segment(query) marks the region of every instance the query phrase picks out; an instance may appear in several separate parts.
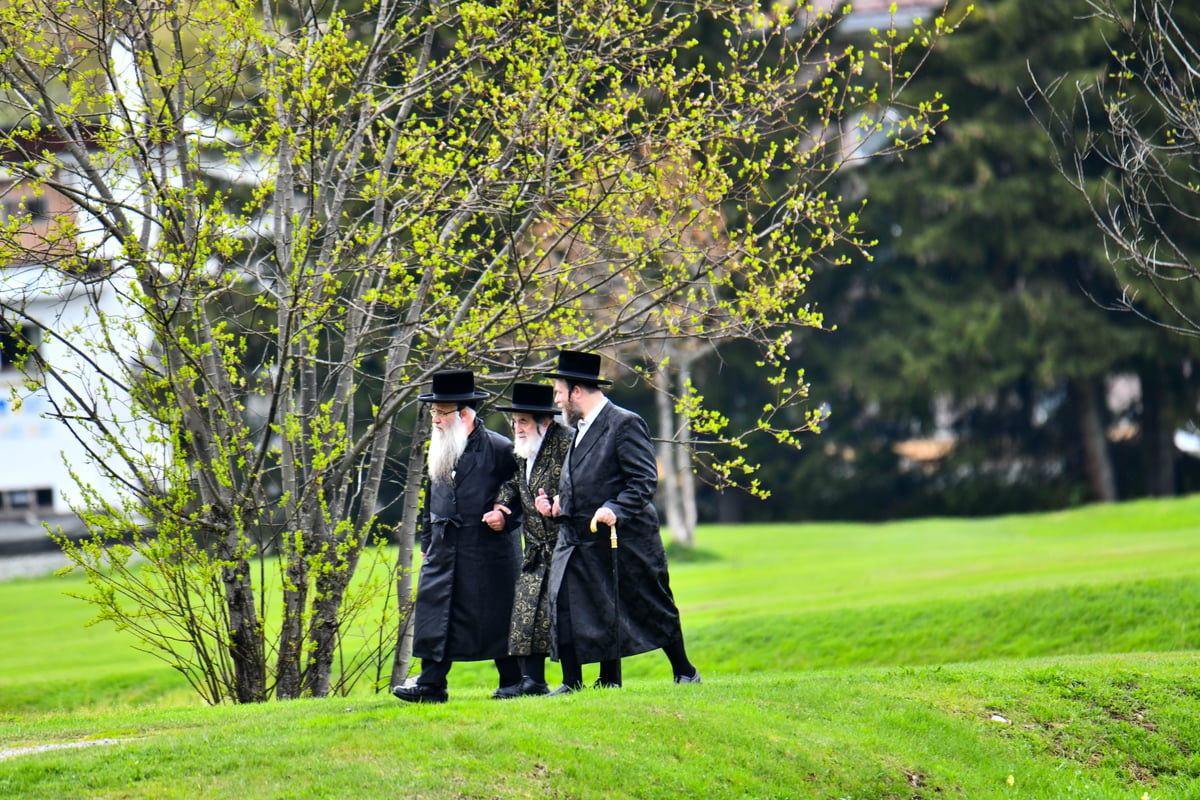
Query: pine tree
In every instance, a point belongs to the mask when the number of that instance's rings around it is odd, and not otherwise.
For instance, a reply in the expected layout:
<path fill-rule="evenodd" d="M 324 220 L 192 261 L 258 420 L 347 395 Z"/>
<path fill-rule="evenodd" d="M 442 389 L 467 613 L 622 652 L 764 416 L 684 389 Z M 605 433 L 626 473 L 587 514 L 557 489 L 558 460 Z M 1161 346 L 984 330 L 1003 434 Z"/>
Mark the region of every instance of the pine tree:
<path fill-rule="evenodd" d="M 957 443 L 947 457 L 919 465 L 924 487 L 940 495 L 941 511 L 997 512 L 1017 507 L 1058 506 L 1084 499 L 1108 500 L 1145 490 L 1133 476 L 1122 481 L 1106 433 L 1114 419 L 1104 403 L 1106 381 L 1117 373 L 1135 372 L 1159 406 L 1133 410 L 1140 422 L 1162 418 L 1165 425 L 1190 347 L 1111 309 L 1122 295 L 1087 205 L 1054 168 L 1054 149 L 1026 102 L 1035 85 L 1100 81 L 1113 66 L 1100 23 L 1086 16 L 1086 3 L 1031 0 L 982 1 L 956 36 L 944 41 L 915 82 L 941 89 L 949 105 L 949 121 L 929 148 L 864 168 L 857 176 L 871 200 L 864 220 L 880 241 L 873 264 L 825 272 L 818 296 L 839 298 L 824 314 L 843 330 L 832 337 L 806 337 L 805 356 L 814 385 L 835 385 L 832 453 L 853 445 L 857 457 L 894 446 L 896 437 L 949 437 Z M 919 466 L 875 452 L 884 469 Z M 1095 158 L 1084 167 L 1100 178 L 1108 165 Z M 1143 430 L 1147 448 L 1162 436 Z"/>

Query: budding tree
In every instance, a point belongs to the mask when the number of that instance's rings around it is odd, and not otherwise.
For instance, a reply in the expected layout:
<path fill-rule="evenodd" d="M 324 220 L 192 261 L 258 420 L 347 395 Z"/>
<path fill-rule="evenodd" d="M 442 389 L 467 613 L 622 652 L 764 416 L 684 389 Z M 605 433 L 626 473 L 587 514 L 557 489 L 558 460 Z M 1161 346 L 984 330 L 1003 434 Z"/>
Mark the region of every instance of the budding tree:
<path fill-rule="evenodd" d="M 248 701 L 345 691 L 362 673 L 389 682 L 390 649 L 407 589 L 384 621 L 377 618 L 379 581 L 358 566 L 380 533 L 379 515 L 391 496 L 404 501 L 400 567 L 408 565 L 424 433 L 415 400 L 433 371 L 468 366 L 495 389 L 544 370 L 560 345 L 619 354 L 631 345 L 748 339 L 757 344 L 774 393 L 755 429 L 790 442 L 815 419 L 780 426 L 781 410 L 805 403 L 804 375 L 786 361 L 791 332 L 822 323 L 803 295 L 812 264 L 868 252 L 857 227 L 859 206 L 836 195 L 836 177 L 868 137 L 887 137 L 881 156 L 919 145 L 944 116 L 937 98 L 905 98 L 906 80 L 949 25 L 942 17 L 904 33 L 887 29 L 865 50 L 836 39 L 833 14 L 784 3 L 767 13 L 726 2 L 628 3 L 623 0 L 372 2 L 356 7 L 289 2 L 141 4 L 110 0 L 12 0 L 0 8 L 0 99 L 11 125 L 0 144 L 23 186 L 68 197 L 74 205 L 30 241 L 20 219 L 5 228 L 0 261 L 34 265 L 41 281 L 121 301 L 114 307 L 97 302 L 85 330 L 56 330 L 51 321 L 34 319 L 74 355 L 57 363 L 35 351 L 27 359 L 30 384 L 49 394 L 119 494 L 89 491 L 80 506 L 97 538 L 67 552 L 89 576 L 93 603 L 187 675 L 209 701 Z M 738 442 L 744 435 L 686 386 L 674 398 L 694 443 Z M 694 58 L 697 19 L 725 32 L 720 58 Z M 713 462 L 724 480 L 757 482 L 750 464 Z M 10 301 L 2 311 L 15 324 L 31 307 Z M 93 371 L 97 351 L 113 355 L 111 366 Z"/>

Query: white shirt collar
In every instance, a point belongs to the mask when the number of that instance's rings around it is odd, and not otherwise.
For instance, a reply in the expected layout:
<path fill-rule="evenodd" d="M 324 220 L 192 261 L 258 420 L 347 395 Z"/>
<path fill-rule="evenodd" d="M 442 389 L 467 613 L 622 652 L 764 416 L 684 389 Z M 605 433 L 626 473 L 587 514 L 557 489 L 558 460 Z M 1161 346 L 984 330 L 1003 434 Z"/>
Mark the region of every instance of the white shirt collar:
<path fill-rule="evenodd" d="M 580 441 L 590 427 L 595 421 L 597 417 L 609 401 L 606 396 L 601 396 L 601 401 L 577 423 L 577 433 L 575 438 L 576 444 Z"/>

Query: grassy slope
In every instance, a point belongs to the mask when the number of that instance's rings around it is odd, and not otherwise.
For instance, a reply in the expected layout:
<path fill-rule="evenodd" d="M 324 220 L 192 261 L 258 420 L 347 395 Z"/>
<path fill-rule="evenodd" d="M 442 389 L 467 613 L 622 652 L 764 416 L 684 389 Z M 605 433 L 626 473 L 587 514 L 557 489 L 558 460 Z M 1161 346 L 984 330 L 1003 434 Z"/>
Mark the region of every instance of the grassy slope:
<path fill-rule="evenodd" d="M 60 595 L 63 579 L 0 583 L 0 721 L 0 747 L 101 737 L 130 738 L 121 744 L 0 759 L 0 797 L 332 797 L 356 796 L 487 797 L 1142 797 L 1200 797 L 1200 693 L 1191 676 L 1199 635 L 1192 622 L 1200 595 L 1200 500 L 1185 499 L 1037 516 L 867 525 L 760 526 L 701 530 L 705 558 L 671 567 L 691 652 L 707 679 L 701 687 L 673 687 L 661 653 L 627 660 L 624 690 L 500 704 L 486 699 L 493 674 L 488 666 L 456 665 L 450 705 L 403 708 L 386 696 L 215 709 L 197 708 L 169 672 L 104 628 L 82 628 L 88 608 Z"/>

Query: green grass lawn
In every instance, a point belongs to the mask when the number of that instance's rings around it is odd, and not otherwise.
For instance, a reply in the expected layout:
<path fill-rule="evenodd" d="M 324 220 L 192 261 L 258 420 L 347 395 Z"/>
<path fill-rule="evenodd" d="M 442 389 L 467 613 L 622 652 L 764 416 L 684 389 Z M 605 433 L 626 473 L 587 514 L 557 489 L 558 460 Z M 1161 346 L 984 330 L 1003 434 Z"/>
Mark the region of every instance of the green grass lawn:
<path fill-rule="evenodd" d="M 0 582 L 0 798 L 353 797 L 1136 798 L 1200 798 L 1200 683 L 1195 680 L 1200 598 L 1200 497 L 980 520 L 935 519 L 878 525 L 816 524 L 701 528 L 698 557 L 672 563 L 672 584 L 682 612 L 690 654 L 705 676 L 702 686 L 674 686 L 661 652 L 626 660 L 624 688 L 551 699 L 489 700 L 495 674 L 489 665 L 455 665 L 450 704 L 406 707 L 383 693 L 242 707 L 203 707 L 170 670 L 106 626 L 87 627 L 89 606 L 62 593 L 80 585 L 75 577 Z M 104 744 L 33 752 L 18 748 L 99 741 Z"/>

